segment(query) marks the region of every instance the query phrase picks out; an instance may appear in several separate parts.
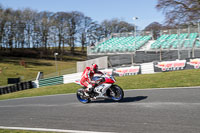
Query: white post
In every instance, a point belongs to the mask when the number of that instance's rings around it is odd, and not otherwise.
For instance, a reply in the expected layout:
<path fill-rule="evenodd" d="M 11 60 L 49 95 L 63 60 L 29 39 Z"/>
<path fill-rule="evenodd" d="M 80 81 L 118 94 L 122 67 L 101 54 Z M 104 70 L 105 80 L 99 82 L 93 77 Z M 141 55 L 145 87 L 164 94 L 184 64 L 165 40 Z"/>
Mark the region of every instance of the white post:
<path fill-rule="evenodd" d="M 190 34 L 190 25 L 188 25 L 188 34 Z"/>
<path fill-rule="evenodd" d="M 136 27 L 137 29 L 136 24 L 134 24 L 134 25 L 135 34 L 134 32 L 135 36 L 136 38 Z M 139 18 L 137 17 L 133 17 L 133 20 L 137 20 Z"/>
<path fill-rule="evenodd" d="M 132 57 L 132 64 L 133 66 L 134 59 L 136 52 L 136 39 L 134 42 L 134 57 Z M 137 31 L 136 27 L 137 29 L 136 24 L 134 24 L 135 29 L 134 27 L 134 32 L 135 40 L 137 35 Z M 139 18 L 137 17 L 133 17 L 133 20 L 137 20 Z"/>
<path fill-rule="evenodd" d="M 59 75 L 58 74 L 57 61 L 57 57 L 58 53 L 54 53 L 55 59 L 56 71 L 58 77 Z"/>

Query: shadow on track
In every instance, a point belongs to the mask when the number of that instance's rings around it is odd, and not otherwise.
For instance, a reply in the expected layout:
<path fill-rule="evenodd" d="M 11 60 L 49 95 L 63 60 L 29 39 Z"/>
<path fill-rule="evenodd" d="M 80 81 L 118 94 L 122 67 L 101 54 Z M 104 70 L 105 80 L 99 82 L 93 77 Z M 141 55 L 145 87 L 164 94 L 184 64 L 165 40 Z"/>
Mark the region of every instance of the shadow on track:
<path fill-rule="evenodd" d="M 140 101 L 148 98 L 148 96 L 137 96 L 135 97 L 124 97 L 122 101 L 118 102 L 121 103 L 134 102 Z M 116 102 L 111 99 L 107 99 L 103 100 L 91 101 L 94 103 L 112 103 Z"/>

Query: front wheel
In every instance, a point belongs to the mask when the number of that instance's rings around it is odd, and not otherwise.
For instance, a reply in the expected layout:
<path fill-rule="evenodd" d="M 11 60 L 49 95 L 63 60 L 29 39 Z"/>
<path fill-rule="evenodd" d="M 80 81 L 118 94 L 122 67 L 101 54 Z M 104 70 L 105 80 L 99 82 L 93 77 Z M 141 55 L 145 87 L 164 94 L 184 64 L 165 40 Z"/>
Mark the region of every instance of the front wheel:
<path fill-rule="evenodd" d="M 124 92 L 122 88 L 121 89 L 118 85 L 114 85 L 110 87 L 111 88 L 107 90 L 110 90 L 108 96 L 109 94 L 110 98 L 114 100 L 115 101 L 122 101 L 124 96 Z"/>
<path fill-rule="evenodd" d="M 90 98 L 86 97 L 84 93 L 84 89 L 82 88 L 80 89 L 78 89 L 76 94 L 77 96 L 77 98 L 80 102 L 86 104 L 84 103 L 89 103 L 91 101 Z"/>

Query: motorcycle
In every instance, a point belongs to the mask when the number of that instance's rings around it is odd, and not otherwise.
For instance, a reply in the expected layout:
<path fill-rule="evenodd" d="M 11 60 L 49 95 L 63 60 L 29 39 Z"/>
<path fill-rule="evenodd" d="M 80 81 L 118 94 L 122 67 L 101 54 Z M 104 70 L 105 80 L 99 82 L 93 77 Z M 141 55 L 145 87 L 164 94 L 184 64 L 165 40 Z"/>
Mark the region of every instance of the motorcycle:
<path fill-rule="evenodd" d="M 86 96 L 84 91 L 85 87 L 80 84 L 80 81 L 75 81 L 75 83 L 82 86 L 82 88 L 78 89 L 76 95 L 78 100 L 82 103 L 88 103 L 92 101 L 92 100 L 101 99 L 111 99 L 118 102 L 122 100 L 124 96 L 124 94 L 123 89 L 119 87 L 120 86 L 114 84 L 116 81 L 114 77 L 112 75 L 104 74 L 105 75 L 97 76 L 93 75 L 95 76 L 91 79 L 97 83 L 95 85 L 91 92 L 88 92 L 89 96 Z"/>

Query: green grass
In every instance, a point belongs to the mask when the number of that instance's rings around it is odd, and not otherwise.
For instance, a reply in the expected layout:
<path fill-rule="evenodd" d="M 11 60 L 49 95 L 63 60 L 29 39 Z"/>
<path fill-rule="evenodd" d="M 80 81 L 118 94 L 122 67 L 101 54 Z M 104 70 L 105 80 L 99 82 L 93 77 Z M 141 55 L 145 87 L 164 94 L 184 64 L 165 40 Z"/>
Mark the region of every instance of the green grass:
<path fill-rule="evenodd" d="M 69 83 L 71 84 L 65 84 L 52 86 L 48 86 L 39 88 L 35 88 L 26 90 L 13 93 L 6 94 L 2 95 L 0 95 L 0 100 L 7 99 L 17 98 L 26 97 L 38 96 L 51 95 L 60 94 L 75 93 L 78 88 L 79 88 L 81 87 L 73 83 Z"/>
<path fill-rule="evenodd" d="M 154 74 L 149 74 L 132 76 L 120 77 L 116 77 L 117 82 L 115 83 L 117 84 L 123 88 L 124 90 L 129 89 L 137 89 L 154 88 L 158 88 L 177 87 L 183 87 L 196 86 L 200 86 L 200 79 L 199 77 L 200 73 L 200 69 L 196 70 L 194 69 L 192 70 L 185 70 L 170 72 L 166 72 Z M 73 83 L 69 83 L 71 84 L 66 84 L 51 86 L 44 87 L 31 89 L 3 95 L 0 95 L 0 100 L 24 97 L 41 96 L 45 95 L 64 94 L 71 93 L 75 93 L 78 88 L 80 88 L 81 87 Z"/>
<path fill-rule="evenodd" d="M 56 72 L 56 68 L 55 61 L 53 60 L 36 59 L 28 58 L 12 58 L 0 57 L 0 70 L 2 71 L 0 74 L 0 86 L 7 85 L 7 78 L 16 78 L 21 77 L 19 78 L 23 81 L 28 80 L 32 80 L 36 78 L 38 72 L 40 71 L 44 73 L 44 76 L 54 73 L 54 74 L 50 76 L 57 76 L 55 72 Z M 57 63 L 59 74 L 64 75 L 62 74 L 72 73 L 76 72 L 76 62 L 77 60 L 81 60 L 85 57 L 76 57 L 68 56 L 70 57 L 65 56 L 65 59 L 66 57 L 68 61 L 57 61 Z M 20 63 L 21 60 L 24 60 L 27 67 L 21 66 Z M 67 70 L 64 72 L 62 72 L 62 70 Z"/>
<path fill-rule="evenodd" d="M 117 83 L 124 89 L 135 89 L 154 88 L 158 88 L 177 87 L 183 87 L 196 86 L 200 86 L 200 79 L 199 77 L 200 73 L 200 69 L 197 70 L 193 69 L 191 70 L 185 70 L 169 72 L 165 72 L 154 74 L 148 74 L 133 76 L 128 76 L 123 78 L 121 77 L 117 78 L 118 82 Z"/>

